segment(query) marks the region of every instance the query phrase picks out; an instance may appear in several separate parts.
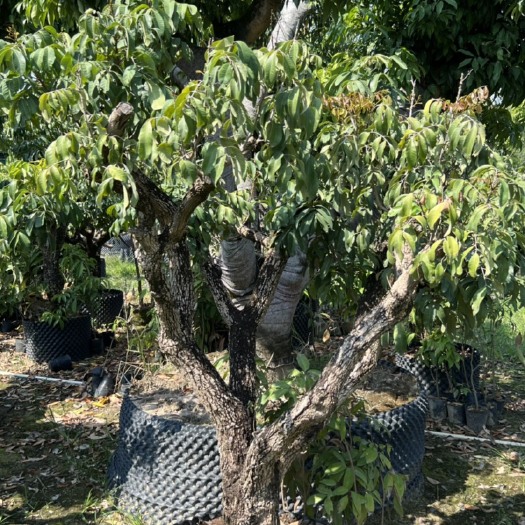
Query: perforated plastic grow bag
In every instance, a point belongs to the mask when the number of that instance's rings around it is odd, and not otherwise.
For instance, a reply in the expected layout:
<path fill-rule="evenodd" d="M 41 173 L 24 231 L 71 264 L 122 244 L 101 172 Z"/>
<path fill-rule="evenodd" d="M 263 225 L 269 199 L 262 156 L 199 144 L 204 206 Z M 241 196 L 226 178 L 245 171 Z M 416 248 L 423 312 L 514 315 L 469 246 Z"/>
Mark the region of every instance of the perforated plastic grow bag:
<path fill-rule="evenodd" d="M 23 326 L 26 352 L 29 357 L 39 363 L 48 362 L 56 358 L 69 355 L 73 361 L 84 359 L 90 355 L 91 333 L 91 318 L 88 314 L 67 320 L 62 328 L 54 326 L 41 322 L 23 321 Z"/>
<path fill-rule="evenodd" d="M 120 430 L 118 447 L 112 458 L 108 474 L 110 487 L 116 489 L 120 507 L 142 517 L 147 524 L 166 525 L 191 523 L 219 516 L 222 510 L 221 499 L 222 494 L 219 455 L 214 427 L 189 424 L 174 420 L 148 415 L 126 396 L 123 402 L 120 415 Z"/>
<path fill-rule="evenodd" d="M 99 326 L 105 324 L 112 324 L 117 317 L 121 315 L 124 303 L 124 296 L 122 290 L 114 289 L 109 289 L 101 292 L 101 293 L 94 302 L 91 312 L 94 326 Z"/>

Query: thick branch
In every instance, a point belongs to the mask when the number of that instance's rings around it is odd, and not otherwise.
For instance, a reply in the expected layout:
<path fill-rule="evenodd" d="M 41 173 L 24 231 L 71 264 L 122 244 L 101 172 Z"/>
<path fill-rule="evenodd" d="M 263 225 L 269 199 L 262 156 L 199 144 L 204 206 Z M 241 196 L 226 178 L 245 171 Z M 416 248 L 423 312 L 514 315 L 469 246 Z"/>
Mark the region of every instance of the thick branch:
<path fill-rule="evenodd" d="M 122 137 L 128 122 L 133 115 L 134 111 L 133 107 L 129 103 L 121 102 L 116 107 L 112 112 L 110 116 L 108 121 L 107 132 L 109 136 Z"/>
<path fill-rule="evenodd" d="M 171 237 L 175 243 L 176 242 L 181 239 L 183 235 L 190 217 L 197 207 L 206 200 L 215 187 L 215 186 L 209 177 L 200 177 L 195 182 L 178 205 L 177 213 L 173 220 L 173 229 L 171 232 Z"/>
<path fill-rule="evenodd" d="M 188 191 L 182 201 L 175 202 L 158 186 L 148 177 L 136 169 L 133 173 L 134 180 L 138 190 L 139 198 L 137 206 L 138 210 L 143 213 L 145 217 L 149 217 L 157 219 L 162 227 L 167 230 L 167 239 L 175 243 L 179 242 L 183 238 L 189 220 L 192 214 L 199 205 L 206 200 L 209 195 L 214 188 L 213 183 L 207 178 L 199 178 Z"/>
<path fill-rule="evenodd" d="M 163 227 L 167 227 L 172 224 L 172 220 L 178 210 L 177 204 L 160 188 L 147 176 L 142 171 L 134 170 L 133 177 L 138 190 L 139 198 L 137 209 L 147 217 L 155 217 Z"/>
<path fill-rule="evenodd" d="M 228 327 L 231 327 L 233 320 L 232 313 L 236 310 L 222 281 L 222 273 L 220 267 L 209 259 L 203 265 L 203 271 L 216 305 L 223 320 Z"/>
<path fill-rule="evenodd" d="M 271 303 L 286 263 L 286 258 L 281 257 L 277 252 L 274 251 L 265 257 L 264 262 L 259 271 L 255 289 L 250 302 L 250 307 L 255 309 L 256 315 L 257 323 L 262 319 Z"/>
<path fill-rule="evenodd" d="M 274 423 L 262 429 L 257 434 L 248 452 L 247 465 L 264 463 L 269 465 L 273 462 L 286 462 L 306 446 L 308 439 L 320 429 L 327 419 L 346 399 L 361 377 L 374 366 L 376 355 L 374 344 L 384 332 L 390 329 L 404 318 L 410 309 L 417 290 L 417 283 L 410 274 L 411 267 L 405 267 L 398 278 L 379 304 L 363 316 L 325 368 L 316 386 L 298 401 L 291 410 Z"/>
<path fill-rule="evenodd" d="M 238 234 L 242 237 L 252 241 L 258 243 L 266 248 L 271 248 L 272 244 L 272 238 L 266 235 L 259 231 L 257 231 L 247 226 L 242 226 L 237 229 Z"/>
<path fill-rule="evenodd" d="M 274 49 L 279 43 L 294 39 L 298 31 L 300 24 L 312 6 L 310 3 L 302 0 L 297 4 L 292 0 L 286 0 L 286 1 L 282 9 L 278 20 L 273 29 L 268 45 L 268 49 Z"/>

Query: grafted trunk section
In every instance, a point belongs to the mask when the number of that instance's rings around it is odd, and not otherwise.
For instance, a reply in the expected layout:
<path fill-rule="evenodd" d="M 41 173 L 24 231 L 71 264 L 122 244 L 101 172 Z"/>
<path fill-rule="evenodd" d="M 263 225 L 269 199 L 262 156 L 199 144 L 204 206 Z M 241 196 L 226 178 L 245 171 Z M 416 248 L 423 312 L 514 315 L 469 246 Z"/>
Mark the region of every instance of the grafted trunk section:
<path fill-rule="evenodd" d="M 302 21 L 312 6 L 312 3 L 302 0 L 298 2 L 293 0 L 286 0 L 281 12 L 278 20 L 273 29 L 268 45 L 268 49 L 274 49 L 279 43 L 290 40 L 295 38 Z"/>
<path fill-rule="evenodd" d="M 266 362 L 272 375 L 276 377 L 282 377 L 294 365 L 295 357 L 292 346 L 292 338 L 293 320 L 295 312 L 309 278 L 306 258 L 301 254 L 288 259 L 275 293 L 273 300 L 257 331 L 257 352 Z"/>
<path fill-rule="evenodd" d="M 249 299 L 249 296 L 253 291 L 257 275 L 257 269 L 255 245 L 252 241 L 244 238 L 236 238 L 223 241 L 221 244 L 220 265 L 222 273 L 222 281 L 225 287 L 231 295 L 232 301 L 239 306 L 246 303 Z"/>

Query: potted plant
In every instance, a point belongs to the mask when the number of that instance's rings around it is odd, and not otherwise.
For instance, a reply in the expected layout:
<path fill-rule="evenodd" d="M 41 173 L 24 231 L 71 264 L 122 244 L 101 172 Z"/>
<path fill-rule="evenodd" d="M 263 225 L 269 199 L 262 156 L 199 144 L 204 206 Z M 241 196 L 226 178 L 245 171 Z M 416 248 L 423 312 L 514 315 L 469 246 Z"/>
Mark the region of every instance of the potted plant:
<path fill-rule="evenodd" d="M 95 296 L 91 304 L 90 312 L 95 326 L 110 325 L 121 315 L 124 304 L 124 295 L 122 290 L 112 288 L 105 286 L 104 282 L 101 281 Z"/>
<path fill-rule="evenodd" d="M 454 388 L 451 371 L 458 366 L 459 357 L 455 349 L 453 341 L 445 334 L 438 331 L 434 331 L 424 337 L 417 355 L 419 360 L 426 366 L 431 379 L 431 384 L 429 388 L 429 409 L 431 418 L 438 420 L 444 419 L 447 415 L 447 392 L 452 403 Z"/>
<path fill-rule="evenodd" d="M 72 359 L 81 359 L 89 355 L 91 334 L 91 322 L 89 316 L 82 312 L 86 304 L 91 304 L 100 281 L 93 275 L 93 264 L 81 248 L 67 243 L 80 219 L 80 209 L 76 203 L 74 187 L 67 184 L 68 174 L 66 170 L 50 173 L 43 159 L 37 162 L 15 162 L 6 164 L 5 169 L 10 182 L 0 189 L 0 213 L 6 228 L 6 234 L 1 244 L 3 253 L 19 277 L 19 295 L 27 354 L 38 362 L 47 361 L 68 353 Z M 72 191 L 64 191 L 64 185 Z"/>
<path fill-rule="evenodd" d="M 487 424 L 489 413 L 488 407 L 484 404 L 482 405 L 480 397 L 479 380 L 479 374 L 477 374 L 479 365 L 479 359 L 476 366 L 474 356 L 474 350 L 472 350 L 472 360 L 469 369 L 469 390 L 470 398 L 473 402 L 466 406 L 466 423 L 468 427 L 477 434 L 479 434 Z"/>
<path fill-rule="evenodd" d="M 44 281 L 28 283 L 22 305 L 23 326 L 27 355 L 38 362 L 48 362 L 67 353 L 74 361 L 90 356 L 91 328 L 91 317 L 85 310 L 86 306 L 93 303 L 99 286 L 97 278 L 92 275 L 92 263 L 80 248 L 72 245 L 64 244 L 59 262 L 60 273 L 63 277 L 63 289 L 51 294 Z"/>

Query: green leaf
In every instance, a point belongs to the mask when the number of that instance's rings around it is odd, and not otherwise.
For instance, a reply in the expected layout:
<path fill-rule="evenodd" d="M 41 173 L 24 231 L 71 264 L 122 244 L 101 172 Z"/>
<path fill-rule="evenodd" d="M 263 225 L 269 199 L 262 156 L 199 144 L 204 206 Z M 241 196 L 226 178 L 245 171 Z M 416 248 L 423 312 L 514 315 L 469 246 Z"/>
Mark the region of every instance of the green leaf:
<path fill-rule="evenodd" d="M 468 271 L 470 276 L 474 278 L 477 276 L 477 272 L 480 264 L 480 258 L 478 254 L 474 253 L 470 258 L 468 264 Z"/>
<path fill-rule="evenodd" d="M 478 134 L 478 130 L 477 125 L 473 124 L 467 135 L 464 145 L 464 152 L 467 157 L 471 157 L 472 155 Z"/>
<path fill-rule="evenodd" d="M 165 95 L 159 85 L 153 82 L 148 82 L 149 87 L 150 89 L 148 97 L 150 103 L 153 110 L 161 110 L 163 107 L 166 100 Z"/>
<path fill-rule="evenodd" d="M 45 195 L 47 191 L 47 186 L 48 178 L 46 172 L 46 170 L 42 170 L 37 174 L 36 178 L 36 182 L 37 190 L 38 194 L 43 195 Z"/>
<path fill-rule="evenodd" d="M 349 491 L 343 486 L 339 486 L 341 487 L 337 487 L 333 492 L 333 495 L 336 496 L 343 496 L 347 495 Z"/>
<path fill-rule="evenodd" d="M 458 256 L 459 252 L 459 246 L 458 242 L 456 238 L 452 236 L 448 236 L 445 240 L 443 244 L 443 249 L 448 258 L 454 259 Z"/>
<path fill-rule="evenodd" d="M 509 186 L 506 181 L 502 180 L 500 181 L 499 192 L 499 203 L 500 207 L 502 207 L 506 205 L 509 201 L 510 197 L 510 193 Z"/>
<path fill-rule="evenodd" d="M 275 84 L 277 72 L 277 58 L 274 52 L 267 59 L 264 63 L 263 70 L 264 80 L 268 87 L 273 87 L 274 83 Z"/>
<path fill-rule="evenodd" d="M 355 479 L 354 471 L 351 469 L 346 469 L 345 472 L 343 480 L 343 485 L 345 489 L 349 491 L 350 489 L 354 487 Z"/>
<path fill-rule="evenodd" d="M 20 75 L 24 75 L 26 70 L 26 59 L 24 55 L 21 50 L 14 48 L 11 59 L 11 66 L 14 71 Z"/>
<path fill-rule="evenodd" d="M 126 171 L 120 167 L 113 165 L 109 165 L 106 167 L 105 174 L 109 177 L 110 177 L 114 180 L 116 180 L 125 183 L 128 181 L 128 175 Z"/>
<path fill-rule="evenodd" d="M 181 172 L 182 178 L 188 182 L 194 182 L 198 177 L 198 171 L 197 166 L 192 162 L 184 159 L 180 161 L 179 166 Z"/>
<path fill-rule="evenodd" d="M 373 497 L 370 493 L 366 493 L 365 496 L 365 506 L 366 510 L 370 513 L 374 511 L 375 505 L 375 503 Z"/>
<path fill-rule="evenodd" d="M 127 66 L 122 75 L 122 84 L 125 86 L 129 86 L 131 83 L 137 72 L 136 68 L 132 66 Z"/>
<path fill-rule="evenodd" d="M 141 160 L 149 160 L 151 156 L 152 152 L 153 144 L 153 134 L 152 123 L 151 119 L 145 122 L 140 131 L 138 139 L 138 144 L 139 156 Z"/>
<path fill-rule="evenodd" d="M 488 288 L 485 286 L 481 287 L 483 288 L 478 289 L 474 295 L 472 300 L 471 303 L 472 312 L 474 316 L 478 314 L 480 310 L 481 306 L 482 303 L 488 292 Z"/>
<path fill-rule="evenodd" d="M 366 448 L 365 453 L 364 455 L 367 463 L 373 463 L 378 457 L 378 452 L 376 447 L 372 445 Z"/>
<path fill-rule="evenodd" d="M 52 68 L 56 59 L 56 55 L 54 49 L 48 46 L 37 50 L 31 53 L 30 58 L 31 62 L 39 69 L 43 71 L 47 71 Z"/>
<path fill-rule="evenodd" d="M 297 361 L 301 370 L 305 372 L 309 370 L 310 366 L 310 363 L 308 358 L 303 354 L 299 353 L 297 356 Z"/>
<path fill-rule="evenodd" d="M 6 220 L 4 216 L 0 214 L 0 238 L 5 239 L 7 238 L 8 232 L 8 225 Z"/>
<path fill-rule="evenodd" d="M 427 223 L 430 229 L 434 229 L 435 226 L 442 214 L 443 210 L 445 210 L 449 202 L 443 201 L 432 208 L 428 213 L 426 219 L 427 219 Z"/>
<path fill-rule="evenodd" d="M 338 513 L 342 515 L 348 506 L 349 502 L 349 497 L 350 496 L 346 495 L 341 498 L 337 504 L 337 509 Z"/>
<path fill-rule="evenodd" d="M 281 145 L 284 137 L 283 128 L 282 124 L 274 121 L 270 121 L 265 127 L 265 134 L 268 141 L 269 141 L 270 147 L 275 148 Z"/>
<path fill-rule="evenodd" d="M 478 205 L 471 215 L 469 220 L 467 224 L 467 229 L 472 231 L 477 232 L 479 224 L 483 217 L 485 213 L 489 210 L 489 206 L 487 204 Z"/>

